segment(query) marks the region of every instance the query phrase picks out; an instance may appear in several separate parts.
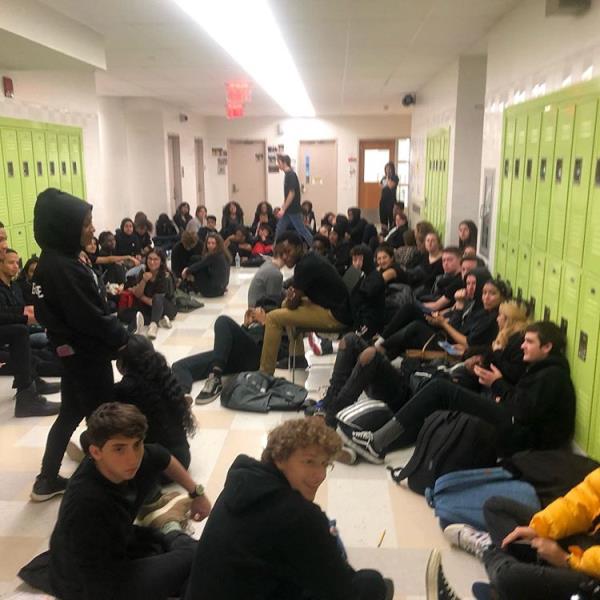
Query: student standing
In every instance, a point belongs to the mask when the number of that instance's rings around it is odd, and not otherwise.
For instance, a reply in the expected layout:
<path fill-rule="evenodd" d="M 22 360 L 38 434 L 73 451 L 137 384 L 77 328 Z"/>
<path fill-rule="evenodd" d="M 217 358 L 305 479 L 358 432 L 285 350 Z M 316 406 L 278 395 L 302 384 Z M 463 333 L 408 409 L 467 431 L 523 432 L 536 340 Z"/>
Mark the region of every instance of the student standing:
<path fill-rule="evenodd" d="M 33 282 L 37 320 L 46 328 L 48 336 L 63 364 L 64 372 L 62 383 L 60 412 L 48 435 L 41 472 L 36 479 L 31 496 L 34 501 L 43 501 L 65 492 L 67 480 L 59 476 L 60 465 L 69 439 L 83 418 L 89 416 L 99 405 L 112 397 L 114 380 L 111 359 L 116 358 L 117 351 L 127 345 L 128 333 L 116 318 L 109 314 L 101 283 L 91 268 L 78 260 L 81 249 L 90 243 L 94 233 L 91 205 L 69 194 L 50 188 L 38 195 L 34 213 L 34 228 L 35 238 L 42 251 Z"/>

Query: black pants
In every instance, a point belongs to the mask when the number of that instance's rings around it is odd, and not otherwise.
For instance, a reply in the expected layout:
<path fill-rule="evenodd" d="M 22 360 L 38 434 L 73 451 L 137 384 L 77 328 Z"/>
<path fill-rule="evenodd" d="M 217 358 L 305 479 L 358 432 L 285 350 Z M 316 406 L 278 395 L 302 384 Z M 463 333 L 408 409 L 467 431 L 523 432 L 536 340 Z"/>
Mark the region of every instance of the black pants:
<path fill-rule="evenodd" d="M 214 350 L 197 354 L 177 361 L 173 364 L 172 369 L 174 374 L 186 392 L 191 391 L 193 382 L 207 377 L 213 368 L 218 367 L 223 374 L 231 374 L 246 371 L 254 371 L 259 368 L 260 362 L 261 349 L 253 337 L 232 319 L 226 316 L 219 316 L 214 325 Z"/>
<path fill-rule="evenodd" d="M 388 337 L 382 344 L 385 349 L 388 356 L 392 359 L 400 355 L 408 349 L 421 349 L 432 336 L 440 331 L 431 327 L 427 322 L 421 319 L 413 321 Z"/>
<path fill-rule="evenodd" d="M 425 322 L 423 314 L 415 305 L 412 301 L 398 308 L 383 330 L 382 335 L 387 340 L 390 336 L 399 331 L 412 322 L 418 320 Z"/>
<path fill-rule="evenodd" d="M 29 337 L 29 332 L 27 326 L 23 324 L 0 325 L 0 345 L 8 344 L 8 349 L 14 382 L 13 387 L 20 391 L 29 387 L 33 380 L 31 369 L 31 351 Z"/>
<path fill-rule="evenodd" d="M 492 547 L 484 553 L 484 563 L 491 583 L 496 590 L 501 600 L 568 600 L 579 590 L 579 585 L 588 582 L 591 578 L 584 574 L 570 569 L 559 568 L 537 562 L 525 562 L 530 559 L 525 555 L 526 551 L 531 554 L 531 547 L 515 544 L 507 551 L 501 550 L 500 545 L 505 536 L 519 526 L 528 525 L 534 513 L 531 508 L 510 499 L 492 496 L 484 505 L 484 513 L 487 526 L 494 543 Z M 579 545 L 585 548 L 592 544 L 592 537 L 578 535 L 558 542 L 566 550 L 569 545 Z"/>
<path fill-rule="evenodd" d="M 163 316 L 167 316 L 170 319 L 174 319 L 178 313 L 177 308 L 174 302 L 166 298 L 165 294 L 155 294 L 152 298 L 152 306 L 140 303 L 133 307 L 122 310 L 119 315 L 119 318 L 122 322 L 127 323 L 130 330 L 135 327 L 135 316 L 137 312 L 141 312 L 144 318 L 145 326 L 153 322 L 158 323 Z"/>
<path fill-rule="evenodd" d="M 108 358 L 99 358 L 95 356 L 77 355 L 61 359 L 64 371 L 62 379 L 60 411 L 48 435 L 42 465 L 41 474 L 53 480 L 58 474 L 64 453 L 71 436 L 81 421 L 86 418 L 101 404 L 112 400 L 114 380 L 111 362 Z"/>

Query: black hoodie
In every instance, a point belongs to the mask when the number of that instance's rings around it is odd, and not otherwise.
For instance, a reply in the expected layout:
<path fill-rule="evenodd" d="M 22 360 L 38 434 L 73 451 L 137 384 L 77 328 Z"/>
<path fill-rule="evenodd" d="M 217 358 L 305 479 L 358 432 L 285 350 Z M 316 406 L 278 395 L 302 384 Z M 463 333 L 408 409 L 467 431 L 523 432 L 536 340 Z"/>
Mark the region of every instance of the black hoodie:
<path fill-rule="evenodd" d="M 352 589 L 353 570 L 342 557 L 335 538 L 330 534 L 328 518 L 317 505 L 303 498 L 301 494 L 291 488 L 286 478 L 276 466 L 259 462 L 245 455 L 239 455 L 229 470 L 223 491 L 215 503 L 199 542 L 186 595 L 187 600 L 202 598 L 213 600 L 296 600 L 316 597 L 322 600 L 353 600 L 356 596 Z"/>
<path fill-rule="evenodd" d="M 108 358 L 114 357 L 118 348 L 127 343 L 128 333 L 117 319 L 109 314 L 107 305 L 97 277 L 89 266 L 83 264 L 78 257 L 81 247 L 80 242 L 82 226 L 86 216 L 92 208 L 89 204 L 69 194 L 50 188 L 39 194 L 34 211 L 34 230 L 35 238 L 42 251 L 33 279 L 34 303 L 36 316 L 39 322 L 46 327 L 48 336 L 54 346 L 70 345 L 76 353 Z"/>
<path fill-rule="evenodd" d="M 382 331 L 384 324 L 385 298 L 385 282 L 375 267 L 373 257 L 373 253 L 367 245 L 362 245 L 363 253 L 363 265 L 360 278 L 350 293 L 350 301 L 355 327 L 360 330 L 365 325 L 368 329 L 364 339 L 370 339 L 374 334 Z"/>

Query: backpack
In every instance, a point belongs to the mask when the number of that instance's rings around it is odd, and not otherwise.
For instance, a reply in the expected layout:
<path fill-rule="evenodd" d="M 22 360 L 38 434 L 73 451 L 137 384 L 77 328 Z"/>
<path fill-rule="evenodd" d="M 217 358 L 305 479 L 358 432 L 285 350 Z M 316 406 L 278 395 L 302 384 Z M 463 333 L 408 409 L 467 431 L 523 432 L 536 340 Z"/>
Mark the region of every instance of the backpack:
<path fill-rule="evenodd" d="M 178 311 L 183 313 L 190 312 L 198 308 L 202 308 L 204 305 L 203 303 L 191 297 L 189 293 L 179 288 L 175 289 L 175 301 Z"/>
<path fill-rule="evenodd" d="M 537 512 L 540 508 L 540 502 L 533 486 L 525 481 L 516 480 L 510 472 L 500 467 L 456 471 L 444 475 L 436 480 L 433 488 L 426 488 L 425 495 L 429 506 L 433 508 L 442 528 L 453 523 L 465 523 L 483 531 L 487 530 L 483 509 L 485 503 L 491 496 L 499 496 L 511 499 L 531 508 L 532 512 Z"/>
<path fill-rule="evenodd" d="M 396 484 L 406 479 L 410 489 L 420 494 L 424 494 L 426 488 L 433 487 L 436 480 L 444 474 L 459 470 L 494 466 L 496 462 L 496 449 L 495 445 L 496 431 L 492 426 L 478 418 L 465 413 L 454 411 L 436 411 L 426 419 L 419 432 L 414 453 L 405 467 L 395 468 L 388 467 Z"/>
<path fill-rule="evenodd" d="M 230 379 L 224 386 L 220 396 L 222 406 L 236 410 L 265 413 L 271 410 L 298 410 L 303 407 L 308 393 L 306 389 L 283 378 L 279 378 L 256 371 L 257 372 L 243 372 Z"/>
<path fill-rule="evenodd" d="M 375 431 L 381 427 L 393 417 L 393 413 L 387 404 L 379 400 L 365 399 L 357 402 L 339 411 L 336 416 L 338 427 L 338 431 L 343 439 L 351 439 L 353 431 Z"/>

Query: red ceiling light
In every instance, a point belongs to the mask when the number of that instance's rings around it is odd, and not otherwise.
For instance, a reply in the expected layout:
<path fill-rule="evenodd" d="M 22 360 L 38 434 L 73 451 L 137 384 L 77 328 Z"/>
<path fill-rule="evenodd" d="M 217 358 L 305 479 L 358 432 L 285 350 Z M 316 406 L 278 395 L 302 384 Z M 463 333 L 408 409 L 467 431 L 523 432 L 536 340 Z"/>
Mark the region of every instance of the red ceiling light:
<path fill-rule="evenodd" d="M 233 119 L 240 118 L 244 116 L 244 108 L 242 104 L 235 104 L 227 103 L 226 108 L 226 115 L 228 119 Z"/>
<path fill-rule="evenodd" d="M 244 116 L 244 104 L 251 101 L 251 89 L 249 83 L 245 82 L 238 82 L 234 81 L 226 83 L 226 114 L 228 119 L 240 118 Z"/>

